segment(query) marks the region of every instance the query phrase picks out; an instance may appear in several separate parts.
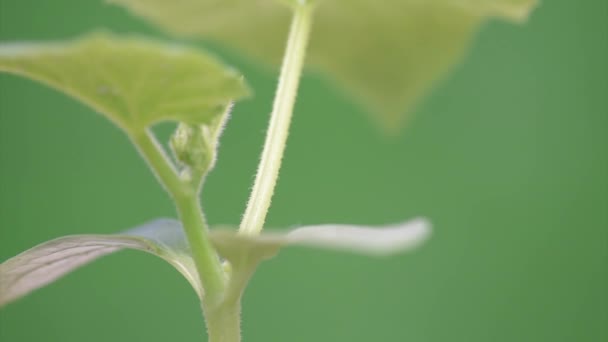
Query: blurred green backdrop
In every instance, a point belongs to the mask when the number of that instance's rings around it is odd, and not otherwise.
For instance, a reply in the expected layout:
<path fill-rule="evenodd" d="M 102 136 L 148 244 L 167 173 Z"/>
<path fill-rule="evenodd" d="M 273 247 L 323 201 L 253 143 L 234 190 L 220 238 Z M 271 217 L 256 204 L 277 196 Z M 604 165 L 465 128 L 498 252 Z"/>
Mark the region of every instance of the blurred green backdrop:
<path fill-rule="evenodd" d="M 260 268 L 244 297 L 244 341 L 464 341 L 607 341 L 608 333 L 608 1 L 546 0 L 524 27 L 492 22 L 480 33 L 469 56 L 415 111 L 415 115 L 400 138 L 385 139 L 362 111 L 319 77 L 309 74 L 303 80 L 283 170 L 267 225 L 274 227 L 331 222 L 382 224 L 425 214 L 436 224 L 432 241 L 414 253 L 388 259 L 376 259 L 298 249 L 286 251 Z M 17 77 L 0 75 L 0 261 L 52 237 L 75 233 L 112 233 L 159 216 L 174 216 L 172 205 L 125 137 L 99 115 L 57 92 Z M 0 311 L 0 341 L 204 341 L 204 331 L 195 294 L 177 272 L 160 260 L 137 252 L 124 252 L 100 260 Z M 257 96 L 237 105 L 222 142 L 219 163 L 208 182 L 203 199 L 210 223 L 238 223 L 248 195 L 263 138 L 277 74 L 253 64 L 234 53 L 206 45 L 245 73 Z M 167 39 L 160 31 L 99 0 L 0 0 L 0 41 L 65 39 L 103 26 L 117 32 L 136 32 Z"/>

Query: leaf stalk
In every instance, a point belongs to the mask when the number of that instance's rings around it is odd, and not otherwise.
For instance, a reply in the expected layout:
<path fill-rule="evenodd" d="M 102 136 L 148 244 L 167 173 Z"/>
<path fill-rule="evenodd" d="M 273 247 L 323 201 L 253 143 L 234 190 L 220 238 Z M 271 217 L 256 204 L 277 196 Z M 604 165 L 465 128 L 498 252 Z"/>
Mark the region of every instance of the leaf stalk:
<path fill-rule="evenodd" d="M 304 63 L 306 51 L 311 29 L 314 5 L 301 1 L 294 8 L 294 13 L 274 101 L 269 125 L 253 188 L 240 226 L 239 232 L 243 234 L 258 235 L 262 230 L 275 188 L 285 148 L 299 83 Z"/>

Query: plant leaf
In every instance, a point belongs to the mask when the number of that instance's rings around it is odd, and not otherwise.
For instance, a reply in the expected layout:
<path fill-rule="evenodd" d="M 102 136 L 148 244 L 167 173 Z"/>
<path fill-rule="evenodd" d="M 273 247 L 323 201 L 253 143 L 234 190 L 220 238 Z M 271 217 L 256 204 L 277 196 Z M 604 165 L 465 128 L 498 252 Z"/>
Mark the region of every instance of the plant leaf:
<path fill-rule="evenodd" d="M 78 99 L 101 113 L 127 132 L 141 131 L 145 127 L 164 120 L 183 121 L 194 124 L 207 124 L 223 113 L 231 102 L 248 94 L 248 89 L 240 75 L 211 57 L 199 51 L 137 38 L 119 38 L 108 34 L 98 33 L 76 40 L 63 43 L 4 43 L 0 45 L 0 71 L 21 75 L 46 84 Z"/>
<path fill-rule="evenodd" d="M 202 288 L 180 222 L 173 219 L 158 219 L 115 235 L 75 235 L 58 238 L 38 245 L 0 264 L 0 307 L 52 282 L 72 271 L 105 255 L 124 249 L 141 250 L 160 257 L 176 268 L 189 282 L 202 299 Z M 301 227 L 286 233 L 265 233 L 259 236 L 240 235 L 235 230 L 219 229 L 210 230 L 210 236 L 212 242 L 222 257 L 230 261 L 234 268 L 233 279 L 239 283 L 231 289 L 231 295 L 240 293 L 259 262 L 272 257 L 284 246 L 300 246 L 349 251 L 368 255 L 379 256 L 392 254 L 414 248 L 423 242 L 430 235 L 430 224 L 424 219 L 416 219 L 403 223 L 382 227 L 376 227 L 345 225 L 322 225 Z"/>
<path fill-rule="evenodd" d="M 430 234 L 430 225 L 426 219 L 416 219 L 411 221 L 389 226 L 379 227 L 344 225 L 322 225 L 301 227 L 285 233 L 271 232 L 265 232 L 258 236 L 243 235 L 233 230 L 223 229 L 215 229 L 211 231 L 210 237 L 219 254 L 230 262 L 232 271 L 230 276 L 231 282 L 226 298 L 234 300 L 240 297 L 248 281 L 260 262 L 276 255 L 282 247 L 293 246 L 309 247 L 343 251 L 348 251 L 371 256 L 384 256 L 412 249 L 421 244 Z"/>
<path fill-rule="evenodd" d="M 131 249 L 144 251 L 162 258 L 176 268 L 191 284 L 199 296 L 202 296 L 202 288 L 192 259 L 190 255 L 188 245 L 178 221 L 169 219 L 158 219 L 116 235 L 75 235 L 58 238 L 38 245 L 0 264 L 0 307 L 52 282 L 75 269 L 103 256 L 124 249 Z"/>
<path fill-rule="evenodd" d="M 370 256 L 385 256 L 413 249 L 418 246 L 430 236 L 431 226 L 427 220 L 422 218 L 382 227 L 333 224 L 309 226 L 300 227 L 285 233 L 267 232 L 257 236 L 242 235 L 230 230 L 217 229 L 212 231 L 211 239 L 221 255 L 229 260 L 240 260 L 243 254 L 249 255 L 259 259 L 265 259 L 274 255 L 280 248 L 288 246 L 296 246 L 318 248 L 342 251 L 347 251 Z"/>
<path fill-rule="evenodd" d="M 309 48 L 308 61 L 346 90 L 380 120 L 386 129 L 393 132 L 401 125 L 407 110 L 447 71 L 461 58 L 472 36 L 482 23 L 491 18 L 499 18 L 515 22 L 523 22 L 538 0 L 398 0 L 388 1 L 366 0 L 319 0 Z M 294 0 L 184 0 L 176 1 L 154 0 L 107 0 L 122 6 L 170 31 L 180 35 L 209 38 L 241 50 L 263 61 L 278 63 L 282 55 L 290 18 L 289 8 L 285 4 Z"/>
<path fill-rule="evenodd" d="M 171 150 L 175 159 L 182 170 L 188 173 L 188 177 L 192 180 L 197 187 L 202 179 L 215 165 L 217 154 L 217 148 L 219 143 L 219 139 L 228 118 L 232 106 L 228 106 L 223 114 L 219 115 L 208 123 L 203 125 L 179 123 L 170 140 L 170 144 Z"/>

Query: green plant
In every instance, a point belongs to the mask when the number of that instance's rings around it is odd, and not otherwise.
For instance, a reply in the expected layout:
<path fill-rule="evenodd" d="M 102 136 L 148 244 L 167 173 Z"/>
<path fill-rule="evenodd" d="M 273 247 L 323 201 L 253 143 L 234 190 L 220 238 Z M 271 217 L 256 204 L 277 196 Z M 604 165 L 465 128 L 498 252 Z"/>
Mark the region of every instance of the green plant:
<path fill-rule="evenodd" d="M 126 133 L 174 201 L 180 220 L 156 220 L 117 235 L 83 235 L 60 238 L 35 247 L 3 263 L 0 267 L 0 304 L 5 304 L 100 256 L 125 248 L 140 249 L 162 257 L 174 266 L 186 277 L 200 297 L 211 341 L 240 341 L 240 299 L 246 284 L 260 262 L 275 255 L 282 246 L 299 245 L 343 249 L 370 254 L 388 254 L 415 246 L 428 236 L 429 226 L 425 219 L 420 219 L 384 229 L 330 225 L 299 228 L 287 234 L 261 234 L 279 171 L 300 76 L 307 50 L 312 64 L 325 72 L 361 100 L 388 130 L 396 130 L 401 123 L 404 110 L 459 58 L 471 35 L 486 18 L 496 16 L 519 20 L 526 16 L 534 1 L 503 0 L 403 2 L 380 6 L 371 1 L 278 1 L 233 1 L 225 6 L 202 0 L 175 3 L 149 0 L 113 0 L 118 3 L 176 33 L 215 38 L 270 63 L 278 58 L 283 30 L 292 12 L 293 17 L 267 137 L 252 193 L 239 230 L 208 229 L 199 204 L 199 194 L 206 175 L 215 163 L 217 143 L 233 102 L 250 94 L 242 77 L 212 58 L 196 50 L 165 45 L 137 38 L 124 38 L 101 33 L 65 43 L 26 44 L 22 43 L 3 44 L 0 50 L 0 70 L 25 76 L 47 84 L 86 103 L 108 118 Z M 149 129 L 160 121 L 176 121 L 178 126 L 170 142 L 173 159 L 169 158 Z M 322 35 L 308 45 L 314 17 Z M 360 13 L 375 13 L 364 21 Z M 249 18 L 253 11 L 264 15 Z"/>

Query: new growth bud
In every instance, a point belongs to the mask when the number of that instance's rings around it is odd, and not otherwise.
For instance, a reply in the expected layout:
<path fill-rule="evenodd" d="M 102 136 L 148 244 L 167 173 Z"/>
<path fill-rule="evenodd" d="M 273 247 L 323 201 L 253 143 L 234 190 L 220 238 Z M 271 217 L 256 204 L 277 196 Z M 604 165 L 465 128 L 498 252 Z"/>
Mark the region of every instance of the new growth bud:
<path fill-rule="evenodd" d="M 182 170 L 182 176 L 187 177 L 191 179 L 203 176 L 206 172 L 213 164 L 215 151 L 213 142 L 206 126 L 200 125 L 195 125 L 183 123 L 179 123 L 177 128 L 170 140 L 170 146 L 174 156 Z"/>

